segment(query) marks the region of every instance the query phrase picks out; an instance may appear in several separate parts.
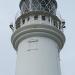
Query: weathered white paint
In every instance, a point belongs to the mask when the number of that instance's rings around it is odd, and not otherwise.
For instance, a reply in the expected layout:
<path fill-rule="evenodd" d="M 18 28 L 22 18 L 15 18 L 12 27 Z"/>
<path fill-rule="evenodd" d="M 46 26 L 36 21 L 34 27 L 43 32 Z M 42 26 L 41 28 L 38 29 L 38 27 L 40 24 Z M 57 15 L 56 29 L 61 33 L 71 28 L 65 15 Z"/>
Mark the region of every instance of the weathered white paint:
<path fill-rule="evenodd" d="M 59 56 L 58 47 L 57 43 L 53 40 L 49 38 L 45 37 L 31 37 L 26 39 L 25 39 L 22 41 L 20 43 L 18 47 L 17 56 L 17 62 L 16 71 L 16 75 L 60 75 L 60 71 Z"/>

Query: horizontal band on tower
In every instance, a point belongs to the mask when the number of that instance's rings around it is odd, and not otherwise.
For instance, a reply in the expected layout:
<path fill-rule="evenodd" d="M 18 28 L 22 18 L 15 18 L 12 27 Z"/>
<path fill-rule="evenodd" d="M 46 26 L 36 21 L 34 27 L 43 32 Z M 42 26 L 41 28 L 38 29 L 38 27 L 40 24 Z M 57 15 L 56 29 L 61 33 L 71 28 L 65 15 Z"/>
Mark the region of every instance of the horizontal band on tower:
<path fill-rule="evenodd" d="M 52 26 L 47 25 L 43 25 L 39 24 L 41 25 L 32 25 L 24 26 L 20 28 L 17 29 L 13 34 L 11 38 L 11 42 L 12 42 L 14 48 L 17 50 L 19 43 L 25 39 L 31 37 L 36 37 L 34 36 L 41 37 L 46 37 L 51 39 L 55 41 L 56 41 L 57 45 L 58 43 L 59 49 L 62 49 L 63 46 L 65 41 L 65 37 L 63 33 L 59 30 L 56 28 Z"/>

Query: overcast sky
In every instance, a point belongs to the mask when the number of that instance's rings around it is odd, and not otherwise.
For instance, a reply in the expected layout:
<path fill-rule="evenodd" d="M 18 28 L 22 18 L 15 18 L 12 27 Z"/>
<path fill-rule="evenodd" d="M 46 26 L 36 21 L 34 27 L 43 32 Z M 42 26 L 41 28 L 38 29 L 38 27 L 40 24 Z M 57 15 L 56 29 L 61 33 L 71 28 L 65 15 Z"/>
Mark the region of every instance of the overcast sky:
<path fill-rule="evenodd" d="M 0 75 L 15 75 L 16 61 L 16 52 L 13 48 L 10 40 L 11 38 L 12 32 L 10 28 L 9 29 L 9 25 L 10 23 L 15 21 L 15 18 L 17 11 L 18 13 L 19 7 L 18 7 L 20 0 L 0 0 Z M 75 24 L 74 26 L 75 22 L 74 24 L 75 20 L 75 0 L 57 0 L 58 2 L 58 10 L 62 17 L 65 19 L 66 23 L 66 28 L 64 29 L 64 33 L 66 37 L 66 42 L 63 49 L 62 50 L 60 54 L 61 60 L 60 58 L 61 65 L 61 69 L 62 75 L 75 75 Z"/>

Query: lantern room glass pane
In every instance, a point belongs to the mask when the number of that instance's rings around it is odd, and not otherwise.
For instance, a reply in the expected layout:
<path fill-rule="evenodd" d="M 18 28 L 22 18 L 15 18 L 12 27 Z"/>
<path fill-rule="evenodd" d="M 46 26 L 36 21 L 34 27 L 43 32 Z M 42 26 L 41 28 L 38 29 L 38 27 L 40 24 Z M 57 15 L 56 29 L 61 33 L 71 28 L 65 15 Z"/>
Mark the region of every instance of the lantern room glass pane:
<path fill-rule="evenodd" d="M 21 7 L 21 12 L 24 13 L 28 12 L 29 11 L 41 11 L 39 10 L 43 11 L 46 11 L 52 14 L 55 14 L 56 12 L 57 5 L 55 0 L 22 0 L 20 7 Z"/>
<path fill-rule="evenodd" d="M 29 4 L 30 4 L 29 0 L 24 0 L 22 3 L 21 9 L 22 13 L 28 12 L 29 10 Z"/>
<path fill-rule="evenodd" d="M 40 2 L 39 4 L 38 0 L 32 0 L 32 4 L 31 7 L 32 5 L 32 10 L 40 10 Z"/>

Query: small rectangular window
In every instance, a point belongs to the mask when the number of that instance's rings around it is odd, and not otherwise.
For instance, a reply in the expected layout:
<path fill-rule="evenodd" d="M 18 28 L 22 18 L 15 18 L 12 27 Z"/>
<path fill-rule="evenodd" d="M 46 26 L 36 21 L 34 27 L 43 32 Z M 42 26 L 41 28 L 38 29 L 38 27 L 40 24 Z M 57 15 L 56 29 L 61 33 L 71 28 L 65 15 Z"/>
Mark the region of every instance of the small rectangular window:
<path fill-rule="evenodd" d="M 38 15 L 35 15 L 34 18 L 34 20 L 38 20 Z"/>
<path fill-rule="evenodd" d="M 18 29 L 20 27 L 20 23 L 19 21 L 16 25 L 16 29 Z"/>
<path fill-rule="evenodd" d="M 50 23 L 50 18 L 48 20 Z"/>
<path fill-rule="evenodd" d="M 22 23 L 24 24 L 25 23 L 25 19 L 22 19 Z"/>
<path fill-rule="evenodd" d="M 30 17 L 29 18 L 28 16 L 27 21 L 29 21 Z"/>
<path fill-rule="evenodd" d="M 45 20 L 45 16 L 42 16 L 42 20 Z"/>

